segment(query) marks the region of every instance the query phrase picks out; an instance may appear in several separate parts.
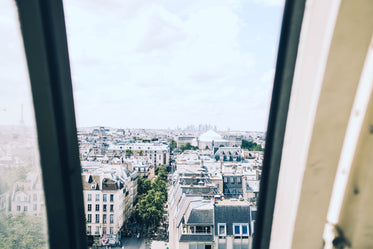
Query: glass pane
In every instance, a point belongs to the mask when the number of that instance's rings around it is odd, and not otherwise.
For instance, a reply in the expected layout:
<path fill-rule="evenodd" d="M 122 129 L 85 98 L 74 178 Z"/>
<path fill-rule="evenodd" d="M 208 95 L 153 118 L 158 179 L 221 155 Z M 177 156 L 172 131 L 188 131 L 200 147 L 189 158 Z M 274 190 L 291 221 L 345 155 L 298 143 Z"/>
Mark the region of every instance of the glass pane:
<path fill-rule="evenodd" d="M 235 225 L 234 228 L 234 233 L 237 235 L 241 234 L 240 231 L 240 226 L 239 225 Z"/>
<path fill-rule="evenodd" d="M 218 245 L 218 249 L 226 249 L 227 248 L 226 243 L 219 243 Z"/>
<path fill-rule="evenodd" d="M 39 157 L 32 99 L 28 74 L 16 4 L 14 0 L 2 0 L 0 4 L 0 31 L 1 35 L 0 44 L 0 83 L 1 87 L 0 96 L 0 238 L 0 248 L 48 248 L 48 242 L 45 204 Z"/>
<path fill-rule="evenodd" d="M 247 225 L 243 225 L 242 228 L 242 233 L 243 235 L 247 235 L 248 234 L 248 230 L 247 227 L 248 229 Z"/>
<path fill-rule="evenodd" d="M 227 0 L 191 0 L 173 1 L 169 0 L 153 1 L 109 0 L 104 3 L 90 0 L 63 0 L 65 12 L 79 141 L 85 204 L 95 201 L 107 203 L 107 212 L 115 215 L 112 223 L 110 215 L 106 223 L 113 224 L 113 233 L 119 241 L 130 243 L 139 235 L 139 239 L 157 239 L 169 242 L 168 248 L 179 248 L 177 233 L 185 225 L 178 221 L 181 227 L 172 226 L 169 217 L 176 218 L 176 211 L 189 212 L 192 208 L 182 207 L 190 202 L 186 199 L 198 196 L 219 202 L 241 199 L 234 204 L 256 206 L 259 190 L 265 141 L 265 132 L 269 107 L 283 4 L 283 0 Z M 219 233 L 241 234 L 240 226 L 232 230 L 233 225 L 250 222 L 248 216 L 242 215 L 233 221 L 219 220 L 227 225 L 226 231 L 219 229 Z M 90 229 L 97 232 L 94 240 L 98 246 L 103 238 L 103 223 L 98 223 Z M 163 182 L 154 188 L 160 164 L 167 167 Z M 109 183 L 114 183 L 119 187 L 106 197 L 94 199 L 96 194 L 109 194 Z M 211 226 L 210 221 L 206 224 L 195 222 L 202 227 Z M 189 213 L 182 213 L 181 217 L 191 217 Z M 182 189 L 183 193 L 176 194 L 176 189 Z M 100 214 L 106 211 L 104 207 L 99 209 Z M 86 214 L 93 213 L 86 209 Z"/>
<path fill-rule="evenodd" d="M 220 225 L 219 228 L 219 234 L 225 234 L 225 226 L 224 225 Z"/>

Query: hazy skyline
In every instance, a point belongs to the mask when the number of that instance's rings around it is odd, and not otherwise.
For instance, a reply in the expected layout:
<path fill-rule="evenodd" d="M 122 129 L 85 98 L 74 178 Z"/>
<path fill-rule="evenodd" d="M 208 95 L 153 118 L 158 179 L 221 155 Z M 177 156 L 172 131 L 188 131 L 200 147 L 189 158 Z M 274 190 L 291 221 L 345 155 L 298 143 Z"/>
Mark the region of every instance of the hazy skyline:
<path fill-rule="evenodd" d="M 266 127 L 269 104 L 282 15 L 283 1 L 271 0 L 240 1 L 236 0 L 222 1 L 215 0 L 197 1 L 156 1 L 114 0 L 105 2 L 94 0 L 64 0 L 65 16 L 66 20 L 74 95 L 78 127 L 100 125 L 127 128 L 171 128 L 202 124 L 213 124 L 223 131 L 229 127 L 233 130 L 251 130 L 264 131 Z M 0 124 L 9 122 L 20 123 L 20 105 L 24 105 L 25 121 L 29 123 L 32 117 L 30 103 L 27 99 L 30 88 L 26 86 L 21 89 L 6 90 L 6 96 L 16 96 L 15 100 L 8 98 L 0 102 L 0 108 L 4 108 L 8 111 L 0 111 Z M 5 64 L 8 71 L 25 70 L 22 51 L 10 66 L 4 61 L 0 61 L 3 70 Z M 14 44 L 14 38 L 19 39 L 19 34 L 1 22 L 1 31 L 10 33 L 9 41 L 2 41 L 0 45 Z M 6 77 L 2 71 L 1 82 L 14 80 Z M 11 14 L 2 8 L 2 19 Z"/>

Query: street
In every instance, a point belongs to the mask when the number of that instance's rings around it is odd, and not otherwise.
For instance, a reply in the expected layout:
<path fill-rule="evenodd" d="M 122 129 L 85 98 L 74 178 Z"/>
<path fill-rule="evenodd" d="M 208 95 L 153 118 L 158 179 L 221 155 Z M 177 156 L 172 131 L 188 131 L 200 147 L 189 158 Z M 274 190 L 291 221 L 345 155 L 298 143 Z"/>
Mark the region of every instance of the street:
<path fill-rule="evenodd" d="M 145 239 L 142 238 L 138 239 L 135 237 L 129 237 L 122 240 L 123 243 L 121 244 L 123 245 L 125 249 L 146 249 L 147 247 L 145 245 Z"/>

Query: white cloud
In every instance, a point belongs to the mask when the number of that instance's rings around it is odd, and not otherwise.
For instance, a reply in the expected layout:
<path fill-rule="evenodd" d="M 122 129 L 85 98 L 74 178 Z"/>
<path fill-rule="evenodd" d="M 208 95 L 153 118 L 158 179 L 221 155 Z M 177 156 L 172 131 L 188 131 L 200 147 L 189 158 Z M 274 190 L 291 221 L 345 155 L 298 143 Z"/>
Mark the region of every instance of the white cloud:
<path fill-rule="evenodd" d="M 239 0 L 185 0 L 181 1 L 161 0 L 152 1 L 140 0 L 113 0 L 104 2 L 96 0 L 64 0 L 65 15 L 68 35 L 69 50 L 78 125 L 107 125 L 127 127 L 172 127 L 194 123 L 211 123 L 223 128 L 263 130 L 266 120 L 263 116 L 267 107 L 265 98 L 270 89 L 269 72 L 262 74 L 270 69 L 274 62 L 263 63 L 265 51 L 270 51 L 271 47 L 264 47 L 257 48 L 248 46 L 248 41 L 263 42 L 266 33 L 273 35 L 272 29 L 259 34 L 256 23 L 248 21 L 247 2 Z M 6 29 L 1 25 L 0 30 L 14 37 L 14 28 Z M 278 4 L 279 1 L 255 1 L 261 4 Z M 5 21 L 7 11 L 2 11 L 0 17 L 1 23 Z M 20 89 L 19 99 L 26 95 L 26 91 Z M 0 40 L 0 45 L 13 46 L 12 42 L 4 44 L 4 40 Z M 13 66 L 19 65 L 19 59 L 15 59 Z M 0 59 L 0 65 L 8 65 Z M 2 76 L 7 82 L 13 80 Z M 10 96 L 16 93 L 8 91 Z"/>
<path fill-rule="evenodd" d="M 261 82 L 264 83 L 272 83 L 274 79 L 275 71 L 275 69 L 273 68 L 269 70 L 264 73 L 261 77 Z"/>
<path fill-rule="evenodd" d="M 284 6 L 285 0 L 253 0 L 254 3 L 263 5 L 268 6 Z"/>

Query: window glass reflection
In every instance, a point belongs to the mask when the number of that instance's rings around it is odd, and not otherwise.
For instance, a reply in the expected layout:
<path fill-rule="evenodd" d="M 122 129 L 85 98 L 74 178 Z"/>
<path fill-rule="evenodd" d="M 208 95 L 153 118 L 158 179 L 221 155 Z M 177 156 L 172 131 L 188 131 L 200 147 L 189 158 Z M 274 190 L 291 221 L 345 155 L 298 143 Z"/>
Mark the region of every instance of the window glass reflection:
<path fill-rule="evenodd" d="M 0 1 L 0 32 L 2 36 L 0 40 L 0 83 L 1 87 L 0 94 L 0 239 L 0 248 L 48 248 L 45 202 L 40 166 L 33 107 L 25 57 L 15 1 L 11 0 Z"/>

